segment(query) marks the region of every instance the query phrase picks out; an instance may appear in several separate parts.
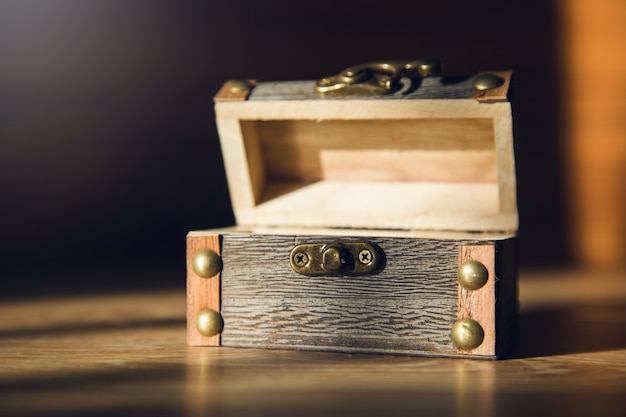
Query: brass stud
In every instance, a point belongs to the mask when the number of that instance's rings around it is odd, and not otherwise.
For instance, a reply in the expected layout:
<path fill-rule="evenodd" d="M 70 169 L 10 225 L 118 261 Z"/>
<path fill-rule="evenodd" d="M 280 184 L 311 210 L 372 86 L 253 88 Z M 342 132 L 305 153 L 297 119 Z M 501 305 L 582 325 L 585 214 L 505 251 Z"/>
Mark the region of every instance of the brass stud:
<path fill-rule="evenodd" d="M 328 78 L 323 78 L 319 80 L 318 79 L 317 84 L 322 87 L 327 86 L 331 84 L 331 80 Z"/>
<path fill-rule="evenodd" d="M 467 319 L 461 319 L 455 322 L 452 328 L 451 336 L 454 343 L 459 349 L 468 350 L 474 349 L 480 346 L 484 339 L 484 332 L 480 324 L 474 320 L 466 318 Z"/>
<path fill-rule="evenodd" d="M 427 58 L 422 58 L 416 61 L 414 64 L 419 74 L 425 77 L 431 75 L 435 75 L 441 73 L 442 67 L 441 60 L 437 58 L 429 57 L 425 57 Z"/>
<path fill-rule="evenodd" d="M 457 269 L 457 277 L 460 285 L 469 290 L 476 290 L 484 286 L 488 279 L 488 272 L 485 266 L 480 262 L 473 260 L 467 260 Z"/>
<path fill-rule="evenodd" d="M 369 77 L 369 73 L 365 68 L 361 68 L 357 66 L 358 67 L 351 67 L 346 69 L 340 73 L 340 77 L 344 82 L 353 83 L 357 83 L 363 81 Z"/>
<path fill-rule="evenodd" d="M 482 74 L 474 79 L 474 89 L 481 91 L 487 90 L 499 87 L 504 84 L 504 79 L 494 74 Z"/>
<path fill-rule="evenodd" d="M 192 261 L 192 268 L 197 275 L 204 278 L 209 278 L 215 276 L 221 269 L 221 258 L 217 253 L 210 249 L 201 249 L 194 254 Z"/>
<path fill-rule="evenodd" d="M 250 90 L 251 86 L 250 82 L 246 80 L 240 79 L 242 80 L 235 80 L 231 81 L 229 88 L 231 92 L 235 93 L 239 93 L 244 92 Z"/>
<path fill-rule="evenodd" d="M 196 318 L 196 327 L 199 333 L 203 335 L 208 337 L 213 336 L 218 334 L 222 331 L 223 325 L 223 321 L 222 317 L 220 313 L 214 310 L 210 309 L 204 309 L 199 312 Z"/>

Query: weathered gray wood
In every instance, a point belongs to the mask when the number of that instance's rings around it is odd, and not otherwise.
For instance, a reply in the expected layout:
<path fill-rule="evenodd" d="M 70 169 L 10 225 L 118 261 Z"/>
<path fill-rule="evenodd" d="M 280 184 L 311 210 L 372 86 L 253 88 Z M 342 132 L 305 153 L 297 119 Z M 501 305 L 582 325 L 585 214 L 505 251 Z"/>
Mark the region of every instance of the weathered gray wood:
<path fill-rule="evenodd" d="M 430 77 L 417 81 L 420 87 L 414 82 L 412 86 L 409 79 L 402 79 L 403 87 L 394 93 L 386 96 L 378 97 L 338 97 L 322 96 L 314 92 L 315 80 L 300 81 L 258 82 L 247 100 L 251 101 L 262 100 L 310 100 L 323 99 L 327 100 L 364 99 L 463 99 L 472 98 L 474 77 L 459 78 L 441 77 Z"/>
<path fill-rule="evenodd" d="M 341 241 L 366 240 L 378 245 L 385 253 L 387 260 L 385 268 L 375 275 L 312 277 L 296 274 L 289 265 L 289 255 L 294 246 L 301 243 L 330 242 L 328 236 L 296 236 L 233 234 L 224 234 L 222 248 L 222 314 L 224 321 L 221 345 L 228 346 L 404 353 L 442 355 L 456 355 L 456 350 L 450 339 L 450 330 L 457 316 L 457 285 L 458 249 L 460 245 L 477 244 L 478 241 L 398 238 L 342 238 Z"/>

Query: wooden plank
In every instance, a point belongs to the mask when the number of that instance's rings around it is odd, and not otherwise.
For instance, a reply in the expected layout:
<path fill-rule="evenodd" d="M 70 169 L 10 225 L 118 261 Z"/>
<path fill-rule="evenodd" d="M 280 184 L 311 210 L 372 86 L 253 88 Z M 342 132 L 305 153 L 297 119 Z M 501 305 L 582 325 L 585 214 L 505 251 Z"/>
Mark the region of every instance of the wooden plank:
<path fill-rule="evenodd" d="M 516 169 L 515 164 L 512 119 L 509 115 L 509 117 L 500 117 L 495 119 L 494 123 L 496 146 L 496 159 L 498 182 L 498 186 L 500 194 L 500 211 L 504 213 L 517 213 Z M 515 229 L 518 229 L 516 224 Z"/>
<path fill-rule="evenodd" d="M 255 198 L 255 191 L 252 184 L 258 185 L 261 184 L 260 173 L 256 171 L 255 181 L 251 180 L 252 176 L 250 170 L 249 159 L 246 153 L 246 149 L 241 124 L 237 117 L 231 117 L 229 118 L 217 118 L 216 120 L 223 157 L 224 166 L 228 180 L 228 185 L 231 201 L 234 209 L 253 209 L 256 203 Z M 254 162 L 251 169 L 255 169 Z M 260 168 L 260 164 L 255 167 Z"/>
<path fill-rule="evenodd" d="M 311 174 L 319 175 L 324 179 L 330 179 L 344 181 L 397 181 L 485 183 L 497 183 L 496 158 L 495 151 L 450 150 L 446 151 L 398 150 L 324 150 L 319 153 L 319 171 Z M 292 179 L 295 172 L 286 172 Z"/>
<path fill-rule="evenodd" d="M 244 148 L 247 159 L 247 163 L 249 175 L 249 180 L 255 203 L 260 203 L 267 179 L 266 177 L 272 173 L 268 170 L 273 167 L 269 164 L 261 150 L 261 143 L 259 137 L 259 133 L 255 123 L 242 123 L 240 125 Z M 240 166 L 240 169 L 244 168 Z"/>
<path fill-rule="evenodd" d="M 214 336 L 208 337 L 201 334 L 197 331 L 195 323 L 196 317 L 199 312 L 204 309 L 212 309 L 219 312 L 221 309 L 220 288 L 221 272 L 210 278 L 204 278 L 197 275 L 192 268 L 192 260 L 194 255 L 198 250 L 205 249 L 210 249 L 221 255 L 220 235 L 214 234 L 207 234 L 205 235 L 189 235 L 187 238 L 187 344 L 191 346 L 220 346 L 220 333 Z"/>
<path fill-rule="evenodd" d="M 272 182 L 268 183 L 261 203 L 252 209 L 235 207 L 237 223 L 248 226 L 360 228 L 482 231 L 513 231 L 517 229 L 517 213 L 501 213 L 500 208 L 500 197 L 497 183 L 443 183 L 362 181 L 334 181 L 326 180 L 317 182 L 298 182 L 294 183 Z"/>
<path fill-rule="evenodd" d="M 488 279 L 486 284 L 482 288 L 475 290 L 470 290 L 466 289 L 460 285 L 458 287 L 458 319 L 472 319 L 478 322 L 484 330 L 484 339 L 481 345 L 472 350 L 457 349 L 458 353 L 466 354 L 492 356 L 496 355 L 496 336 L 495 319 L 496 321 L 495 308 L 496 301 L 495 292 L 495 286 L 498 279 L 495 268 L 495 244 L 482 244 L 480 245 L 464 245 L 460 247 L 458 255 L 458 263 L 459 267 L 463 262 L 470 260 L 474 260 L 484 265 L 488 272 Z"/>
<path fill-rule="evenodd" d="M 310 154 L 315 155 L 321 150 L 350 149 L 373 150 L 430 150 L 434 151 L 455 150 L 493 150 L 495 145 L 493 118 L 442 118 L 434 119 L 412 118 L 390 121 L 380 118 L 369 120 L 331 120 L 317 121 L 305 120 L 255 121 L 255 128 L 262 140 L 264 153 L 282 153 L 281 148 L 285 146 L 297 147 L 308 150 Z"/>
<path fill-rule="evenodd" d="M 249 160 L 262 158 L 266 176 L 273 179 L 294 180 L 344 179 L 345 175 L 338 177 L 334 173 L 339 170 L 345 172 L 358 168 L 360 180 L 377 179 L 414 181 L 430 178 L 454 181 L 471 182 L 475 176 L 479 183 L 487 177 L 491 179 L 496 177 L 494 128 L 493 119 L 485 118 L 453 119 L 417 119 L 397 120 L 392 123 L 384 120 L 358 120 L 352 121 L 330 120 L 321 122 L 305 120 L 281 121 L 242 121 L 242 128 Z M 395 158 L 391 164 L 388 158 Z"/>
<path fill-rule="evenodd" d="M 289 254 L 295 245 L 307 242 L 328 242 L 330 238 L 323 236 L 280 236 L 225 233 L 223 238 L 222 253 L 224 264 L 222 275 L 222 313 L 225 325 L 222 335 L 222 345 L 227 346 L 348 351 L 442 355 L 457 355 L 450 338 L 450 329 L 457 318 L 458 294 L 456 273 L 460 245 L 478 244 L 474 241 L 385 238 L 364 239 L 380 246 L 386 254 L 386 266 L 379 274 L 360 276 L 307 277 L 294 272 L 289 265 Z"/>
<path fill-rule="evenodd" d="M 334 237 L 343 237 L 348 236 L 357 237 L 402 238 L 423 239 L 440 240 L 454 240 L 480 242 L 497 241 L 513 239 L 516 235 L 513 233 L 479 233 L 464 231 L 409 230 L 360 229 L 342 228 L 322 228 L 300 227 L 273 227 L 235 225 L 228 227 L 206 230 L 190 231 L 189 235 L 223 234 L 232 233 L 272 235 L 301 235 Z"/>
<path fill-rule="evenodd" d="M 234 101 L 221 101 L 215 103 L 216 118 L 237 118 L 241 120 L 370 120 L 383 119 L 388 120 L 430 118 L 479 118 L 510 117 L 510 104 L 506 102 L 499 102 L 486 104 L 470 99 L 460 99 L 438 100 L 434 99 L 414 100 L 374 100 L 353 99 L 349 100 L 290 100 L 246 101 L 242 102 Z"/>

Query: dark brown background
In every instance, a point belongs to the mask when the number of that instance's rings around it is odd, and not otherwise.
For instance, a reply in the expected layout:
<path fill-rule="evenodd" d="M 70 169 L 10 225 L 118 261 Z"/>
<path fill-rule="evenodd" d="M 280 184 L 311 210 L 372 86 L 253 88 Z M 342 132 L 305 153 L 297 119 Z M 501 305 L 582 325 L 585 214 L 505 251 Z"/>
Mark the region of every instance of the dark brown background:
<path fill-rule="evenodd" d="M 39 1 L 0 1 L 0 224 L 2 295 L 101 290 L 146 286 L 184 286 L 184 237 L 188 230 L 233 224 L 212 109 L 212 97 L 224 81 L 233 78 L 255 78 L 264 80 L 315 79 L 356 63 L 391 58 L 442 57 L 447 75 L 467 74 L 486 69 L 515 69 L 514 111 L 520 220 L 520 259 L 522 267 L 557 266 L 570 262 L 565 210 L 561 127 L 560 25 L 557 11 L 551 1 L 447 1 L 343 2 L 322 0 L 314 2 L 272 1 L 154 1 L 68 0 Z"/>

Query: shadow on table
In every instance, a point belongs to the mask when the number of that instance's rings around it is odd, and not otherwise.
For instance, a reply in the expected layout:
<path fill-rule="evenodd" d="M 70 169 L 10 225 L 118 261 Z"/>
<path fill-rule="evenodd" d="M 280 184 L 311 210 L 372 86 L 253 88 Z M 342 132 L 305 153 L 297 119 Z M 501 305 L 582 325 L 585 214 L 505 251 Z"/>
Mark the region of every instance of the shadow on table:
<path fill-rule="evenodd" d="M 520 314 L 520 328 L 518 344 L 510 358 L 523 358 L 593 352 L 626 348 L 626 303 L 618 304 L 580 305 L 524 312 Z"/>

